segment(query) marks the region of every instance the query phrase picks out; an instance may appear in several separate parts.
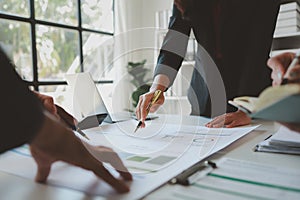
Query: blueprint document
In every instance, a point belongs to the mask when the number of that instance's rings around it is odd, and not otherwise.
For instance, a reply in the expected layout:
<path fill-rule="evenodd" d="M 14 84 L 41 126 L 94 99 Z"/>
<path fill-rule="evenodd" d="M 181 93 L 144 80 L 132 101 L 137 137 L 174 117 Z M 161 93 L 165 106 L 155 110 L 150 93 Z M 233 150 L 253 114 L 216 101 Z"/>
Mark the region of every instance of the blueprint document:
<path fill-rule="evenodd" d="M 47 184 L 56 186 L 68 188 L 84 192 L 90 195 L 95 195 L 113 199 L 137 199 L 142 197 L 192 165 L 212 154 L 224 148 L 257 127 L 258 126 L 250 126 L 228 129 L 224 128 L 218 129 L 209 129 L 203 126 L 192 126 L 175 124 L 148 122 L 146 128 L 140 129 L 135 133 L 132 133 L 138 123 L 134 120 L 124 122 L 101 126 L 84 131 L 91 140 L 87 141 L 79 135 L 80 138 L 93 145 L 104 145 L 113 148 L 119 155 L 133 175 L 133 181 L 128 183 L 132 189 L 128 194 L 122 195 L 116 194 L 112 188 L 101 180 L 96 177 L 93 173 L 61 162 L 58 162 L 53 165 Z M 36 170 L 36 166 L 30 154 L 27 146 L 22 146 L 0 155 L 0 170 L 9 173 L 34 180 Z M 112 174 L 117 175 L 111 168 Z"/>

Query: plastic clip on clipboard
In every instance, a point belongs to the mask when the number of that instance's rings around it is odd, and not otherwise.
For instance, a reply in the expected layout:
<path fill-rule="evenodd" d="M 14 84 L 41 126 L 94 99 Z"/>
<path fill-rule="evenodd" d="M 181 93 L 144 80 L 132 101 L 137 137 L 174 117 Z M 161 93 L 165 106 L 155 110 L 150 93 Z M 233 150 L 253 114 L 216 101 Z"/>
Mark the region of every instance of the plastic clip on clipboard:
<path fill-rule="evenodd" d="M 191 185 L 204 177 L 215 169 L 217 168 L 217 164 L 211 161 L 205 161 L 204 163 L 202 162 L 196 164 L 184 171 L 180 174 L 170 180 L 171 185 L 172 184 Z"/>

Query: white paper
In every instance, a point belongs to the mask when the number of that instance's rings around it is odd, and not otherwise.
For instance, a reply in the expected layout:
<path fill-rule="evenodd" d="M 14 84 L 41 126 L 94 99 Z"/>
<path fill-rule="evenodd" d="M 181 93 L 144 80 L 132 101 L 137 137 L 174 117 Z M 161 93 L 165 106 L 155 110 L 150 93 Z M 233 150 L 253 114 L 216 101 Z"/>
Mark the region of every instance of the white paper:
<path fill-rule="evenodd" d="M 287 127 L 281 126 L 276 133 L 266 140 L 259 143 L 256 147 L 256 151 L 268 152 L 279 153 L 293 154 L 300 155 L 300 134 L 297 132 L 289 130 Z"/>
<path fill-rule="evenodd" d="M 91 140 L 91 144 L 96 145 L 103 145 L 112 147 L 120 156 L 133 174 L 134 179 L 130 184 L 131 190 L 128 194 L 122 195 L 117 194 L 105 183 L 96 177 L 93 173 L 59 162 L 55 163 L 52 168 L 47 184 L 79 190 L 91 195 L 98 195 L 112 198 L 133 199 L 137 199 L 142 197 L 169 180 L 173 177 L 197 162 L 227 146 L 257 127 L 258 126 L 252 126 L 229 129 L 210 129 L 200 126 L 186 126 L 162 123 L 148 123 L 147 128 L 139 130 L 136 134 L 132 134 L 137 122 L 135 121 L 128 121 L 121 123 L 94 128 L 85 132 Z M 0 170 L 34 180 L 36 166 L 26 147 L 21 147 L 0 155 Z M 151 158 L 143 162 L 127 159 L 133 156 L 151 156 Z M 166 160 L 165 157 L 157 159 L 155 164 L 147 162 L 160 156 L 165 156 L 174 157 L 176 158 L 165 163 L 160 160 Z M 133 167 L 150 169 L 155 172 L 150 173 L 146 170 L 137 170 Z"/>
<path fill-rule="evenodd" d="M 277 132 L 270 138 L 272 140 L 270 141 L 280 142 L 284 144 L 285 143 L 290 144 L 294 144 L 296 146 L 300 147 L 300 133 L 293 131 L 292 131 L 286 127 L 285 126 L 281 126 Z"/>
<path fill-rule="evenodd" d="M 228 199 L 232 200 L 249 199 L 281 199 L 298 200 L 300 196 L 300 172 L 295 170 L 257 163 L 225 158 L 217 163 L 218 168 L 214 170 L 204 178 L 192 185 L 188 187 L 177 185 L 171 186 L 167 186 L 147 197 L 146 200 L 154 199 L 161 200 L 159 199 L 169 200 L 199 199 L 199 194 L 201 199 L 210 199 L 219 200 Z"/>

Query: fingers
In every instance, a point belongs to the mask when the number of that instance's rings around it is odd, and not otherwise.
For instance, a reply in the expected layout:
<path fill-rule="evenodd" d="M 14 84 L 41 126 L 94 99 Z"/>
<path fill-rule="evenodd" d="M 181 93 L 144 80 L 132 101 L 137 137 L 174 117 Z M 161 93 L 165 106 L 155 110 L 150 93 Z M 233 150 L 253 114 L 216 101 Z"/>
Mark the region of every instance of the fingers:
<path fill-rule="evenodd" d="M 30 148 L 31 153 L 33 157 L 37 164 L 37 171 L 35 179 L 35 181 L 42 183 L 46 182 L 47 178 L 49 175 L 51 168 L 51 164 L 55 161 L 49 157 L 44 153 L 43 153 L 37 148 L 31 145 Z"/>
<path fill-rule="evenodd" d="M 117 192 L 121 193 L 125 193 L 129 191 L 129 187 L 126 185 L 124 181 L 118 179 L 111 175 L 107 169 L 96 160 L 95 159 L 94 167 L 91 169 L 95 174 L 106 182 L 114 188 Z"/>
<path fill-rule="evenodd" d="M 291 73 L 286 71 L 288 67 L 292 61 L 294 56 L 294 53 L 282 53 L 284 54 L 280 54 L 269 59 L 267 63 L 268 67 L 272 69 L 271 77 L 273 81 L 273 86 L 280 85 L 285 74 L 286 73 Z"/>
<path fill-rule="evenodd" d="M 37 165 L 38 169 L 35 179 L 35 181 L 42 183 L 46 182 L 47 178 L 49 175 L 51 167 L 51 165 L 46 166 L 38 165 L 38 167 Z"/>
<path fill-rule="evenodd" d="M 215 118 L 211 121 L 205 125 L 206 127 L 211 128 L 219 128 L 224 126 L 226 117 L 226 114 L 219 116 Z"/>
<path fill-rule="evenodd" d="M 103 147 L 100 149 L 96 149 L 92 146 L 86 143 L 84 143 L 77 138 L 75 138 L 72 146 L 71 150 L 65 150 L 68 151 L 64 154 L 68 155 L 63 157 L 62 156 L 61 160 L 74 165 L 82 168 L 91 171 L 110 185 L 117 191 L 121 193 L 129 192 L 129 188 L 122 179 L 120 180 L 111 175 L 109 171 L 103 166 L 102 161 L 107 160 L 112 160 L 116 158 L 116 156 L 111 156 L 112 154 L 110 148 Z M 132 179 L 131 175 L 126 173 L 126 171 L 120 175 L 126 180 L 131 178 Z M 109 150 L 111 152 L 108 154 Z M 119 163 L 115 164 L 116 165 Z"/>
<path fill-rule="evenodd" d="M 101 146 L 97 146 L 99 147 L 92 147 L 92 154 L 97 160 L 111 164 L 112 167 L 116 169 L 123 178 L 125 180 L 132 180 L 132 176 L 129 172 L 116 152 L 113 151 L 113 149 L 107 147 Z"/>
<path fill-rule="evenodd" d="M 276 69 L 272 71 L 271 76 L 272 81 L 273 79 L 272 85 L 275 86 L 280 85 L 282 81 L 283 77 L 283 74 L 280 70 Z"/>
<path fill-rule="evenodd" d="M 234 127 L 246 125 L 251 123 L 251 119 L 244 113 L 241 111 L 236 111 L 236 112 L 224 114 L 215 118 L 210 122 L 205 125 L 206 127 L 211 128 L 222 128 L 220 127 L 232 128 Z"/>
<path fill-rule="evenodd" d="M 84 150 L 81 150 L 81 152 L 76 154 L 82 158 L 77 160 L 79 160 L 79 162 L 75 162 L 74 164 L 83 168 L 89 170 L 93 171 L 98 177 L 102 179 L 110 185 L 117 191 L 120 193 L 124 193 L 129 191 L 129 187 L 126 185 L 124 181 L 116 178 L 112 175 L 110 173 L 102 164 L 102 162 L 106 162 L 111 164 L 120 174 L 123 178 L 125 180 L 132 180 L 132 177 L 116 153 L 110 148 L 101 146 L 99 147 L 95 147 L 88 144 L 85 144 Z"/>
<path fill-rule="evenodd" d="M 56 107 L 54 103 L 54 101 L 52 97 L 45 95 L 39 93 L 34 91 L 34 94 L 39 98 L 43 105 L 45 109 L 49 111 L 52 114 L 56 116 L 57 116 L 57 112 Z"/>
<path fill-rule="evenodd" d="M 147 110 L 151 102 L 154 95 L 154 90 L 153 92 L 149 92 L 145 94 L 140 96 L 138 104 L 136 108 L 136 114 L 137 118 L 143 122 L 144 123 L 140 126 L 143 127 L 145 126 L 144 122 L 147 116 L 148 112 Z M 150 109 L 150 112 L 154 112 L 158 109 L 160 105 L 162 105 L 164 101 L 164 97 L 163 94 L 161 94 L 155 104 L 154 103 Z"/>
<path fill-rule="evenodd" d="M 76 119 L 71 115 L 67 112 L 61 107 L 57 105 L 55 105 L 56 107 L 57 113 L 64 123 L 66 123 L 66 125 L 76 125 Z"/>
<path fill-rule="evenodd" d="M 103 166 L 102 162 L 112 163 L 117 169 L 124 170 L 120 175 L 126 180 L 133 180 L 131 175 L 123 164 L 119 164 L 122 163 L 119 159 L 116 154 L 112 149 L 105 147 L 95 147 L 88 144 L 80 141 L 76 138 L 72 146 L 72 150 L 70 150 L 68 157 L 62 158 L 62 160 L 74 165 L 78 166 L 91 171 L 95 173 L 98 177 L 102 179 L 110 185 L 117 191 L 121 193 L 128 192 L 129 188 L 122 179 L 120 180 L 111 175 L 109 171 Z M 71 158 L 77 158 L 75 159 L 69 159 Z"/>
<path fill-rule="evenodd" d="M 36 176 L 36 180 L 40 182 L 45 182 L 50 172 L 51 164 L 58 160 L 89 170 L 93 171 L 97 176 L 101 178 L 113 187 L 119 192 L 126 192 L 130 190 L 123 181 L 117 179 L 110 174 L 104 167 L 101 162 L 96 159 L 91 154 L 87 149 L 88 145 L 84 146 L 84 143 L 73 134 L 73 132 L 63 126 L 59 122 L 54 119 L 52 115 L 45 113 L 45 118 L 42 126 L 40 130 L 33 139 L 30 144 L 30 148 L 32 155 L 36 162 L 38 166 L 38 171 Z M 123 175 L 124 177 L 129 178 L 125 171 Z"/>
<path fill-rule="evenodd" d="M 147 117 L 148 111 L 147 112 L 148 106 L 149 106 L 151 101 L 153 97 L 153 94 L 155 93 L 148 93 L 144 95 L 142 95 L 142 96 L 140 100 L 141 100 L 141 104 L 140 113 L 141 121 L 144 122 L 146 117 Z"/>
<path fill-rule="evenodd" d="M 174 4 L 175 4 L 177 8 L 183 16 L 183 14 L 184 14 L 187 8 L 188 4 L 188 0 L 174 0 Z"/>
<path fill-rule="evenodd" d="M 285 72 L 289 65 L 292 61 L 294 57 L 294 55 L 296 54 L 287 52 L 288 53 L 283 53 L 276 56 L 270 58 L 267 62 L 268 67 L 274 70 L 277 68 L 281 68 L 280 70 L 283 72 Z"/>

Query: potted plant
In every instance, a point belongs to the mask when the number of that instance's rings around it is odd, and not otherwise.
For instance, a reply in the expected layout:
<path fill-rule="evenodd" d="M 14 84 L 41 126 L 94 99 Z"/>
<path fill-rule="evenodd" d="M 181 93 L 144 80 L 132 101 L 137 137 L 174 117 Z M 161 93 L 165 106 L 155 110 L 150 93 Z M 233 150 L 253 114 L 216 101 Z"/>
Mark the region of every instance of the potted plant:
<path fill-rule="evenodd" d="M 134 85 L 136 89 L 133 92 L 131 96 L 133 102 L 132 103 L 133 106 L 136 107 L 138 103 L 140 95 L 141 95 L 149 91 L 151 85 L 148 82 L 152 79 L 147 79 L 145 80 L 146 75 L 149 70 L 150 69 L 145 68 L 146 59 L 145 59 L 140 62 L 128 62 L 127 69 L 129 73 L 133 78 L 130 82 Z"/>

